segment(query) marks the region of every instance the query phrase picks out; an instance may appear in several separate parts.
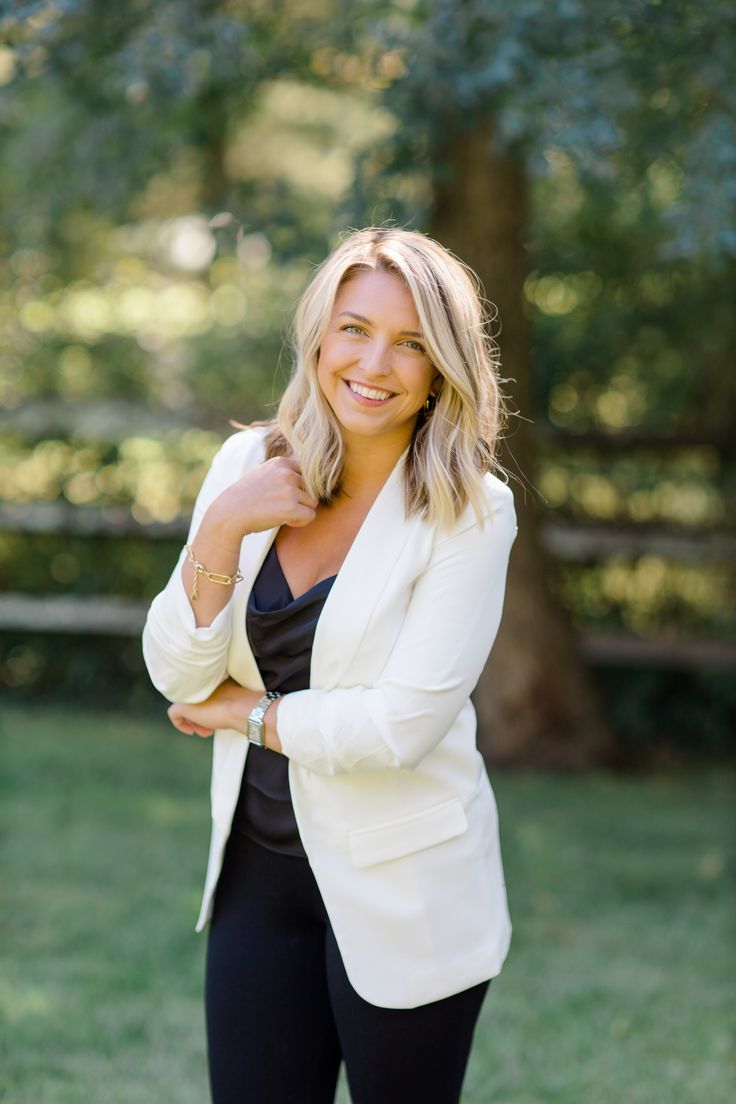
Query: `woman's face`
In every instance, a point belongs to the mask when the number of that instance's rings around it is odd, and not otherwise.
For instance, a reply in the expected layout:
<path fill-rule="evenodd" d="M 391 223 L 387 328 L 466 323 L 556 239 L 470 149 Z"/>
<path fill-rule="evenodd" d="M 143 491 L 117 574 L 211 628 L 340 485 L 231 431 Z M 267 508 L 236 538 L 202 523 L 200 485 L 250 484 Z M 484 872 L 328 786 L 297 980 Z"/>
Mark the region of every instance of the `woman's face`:
<path fill-rule="evenodd" d="M 380 438 L 383 445 L 391 441 L 402 451 L 410 442 L 418 414 L 425 402 L 431 389 L 435 391 L 441 378 L 430 363 L 420 331 L 420 324 L 411 294 L 398 276 L 381 268 L 359 272 L 342 285 L 338 292 L 329 324 L 321 345 L 317 369 L 319 385 L 342 428 L 346 445 L 355 437 Z"/>

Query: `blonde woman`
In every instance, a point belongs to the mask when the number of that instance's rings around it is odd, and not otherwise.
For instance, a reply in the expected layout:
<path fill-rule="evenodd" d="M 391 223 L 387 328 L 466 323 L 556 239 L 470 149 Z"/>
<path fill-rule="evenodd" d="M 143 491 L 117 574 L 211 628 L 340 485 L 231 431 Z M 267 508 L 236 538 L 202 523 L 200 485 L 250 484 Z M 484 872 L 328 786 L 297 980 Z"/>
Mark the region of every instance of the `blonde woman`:
<path fill-rule="evenodd" d="M 490 981 L 502 969 L 510 936 L 495 800 L 477 745 L 471 694 L 490 652 L 501 618 L 508 558 L 517 531 L 512 492 L 493 471 L 502 410 L 496 359 L 473 275 L 442 246 L 418 232 L 371 228 L 349 234 L 317 270 L 295 313 L 293 374 L 274 420 L 231 435 L 215 458 L 196 503 L 187 544 L 167 586 L 152 604 L 144 633 L 144 654 L 153 683 L 173 704 L 167 712 L 177 730 L 214 738 L 211 850 L 198 931 L 208 924 L 206 1003 L 210 1082 L 214 1104 L 326 1104 L 333 1101 L 340 1062 L 344 1060 L 353 1104 L 448 1104 L 458 1101 L 478 1013 Z"/>

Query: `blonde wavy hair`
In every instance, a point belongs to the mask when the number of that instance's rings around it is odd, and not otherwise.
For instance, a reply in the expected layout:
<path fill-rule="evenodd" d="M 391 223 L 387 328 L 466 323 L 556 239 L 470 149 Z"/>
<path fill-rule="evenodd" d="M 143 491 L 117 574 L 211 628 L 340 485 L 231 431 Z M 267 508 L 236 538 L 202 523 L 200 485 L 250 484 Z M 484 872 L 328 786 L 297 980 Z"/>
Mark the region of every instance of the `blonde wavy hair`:
<path fill-rule="evenodd" d="M 406 516 L 420 514 L 430 523 L 449 528 L 470 502 L 480 522 L 488 513 L 488 500 L 482 477 L 491 470 L 504 474 L 496 458 L 497 444 L 507 416 L 500 387 L 498 347 L 491 334 L 477 275 L 440 244 L 420 232 L 391 228 L 370 227 L 348 233 L 315 272 L 295 311 L 291 334 L 294 358 L 292 375 L 280 401 L 275 421 L 251 423 L 268 427 L 266 457 L 294 454 L 299 460 L 305 490 L 326 505 L 340 493 L 344 446 L 339 424 L 318 383 L 317 368 L 320 348 L 340 287 L 361 271 L 381 269 L 399 276 L 413 297 L 430 363 L 442 377 L 434 407 L 418 415 L 405 468 Z"/>

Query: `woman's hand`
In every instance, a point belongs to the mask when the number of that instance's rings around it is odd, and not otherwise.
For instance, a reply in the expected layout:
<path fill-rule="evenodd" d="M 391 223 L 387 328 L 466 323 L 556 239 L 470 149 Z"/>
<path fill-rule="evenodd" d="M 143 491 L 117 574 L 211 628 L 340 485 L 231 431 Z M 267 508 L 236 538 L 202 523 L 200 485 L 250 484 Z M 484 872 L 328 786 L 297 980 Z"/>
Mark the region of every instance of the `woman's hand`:
<path fill-rule="evenodd" d="M 215 729 L 227 728 L 245 732 L 249 713 L 257 703 L 261 696 L 260 692 L 247 690 L 232 679 L 227 679 L 204 701 L 196 704 L 182 703 L 174 703 L 168 708 L 167 713 L 173 725 L 181 732 L 207 737 L 212 735 Z"/>
<path fill-rule="evenodd" d="M 248 690 L 231 679 L 227 679 L 203 702 L 194 704 L 174 703 L 168 708 L 167 713 L 172 724 L 181 732 L 206 737 L 212 736 L 215 729 L 232 729 L 246 734 L 249 714 L 262 697 L 262 692 Z M 264 725 L 266 746 L 280 753 L 281 745 L 276 732 L 277 701 L 269 706 L 264 719 Z"/>
<path fill-rule="evenodd" d="M 214 499 L 205 513 L 192 544 L 192 556 L 209 571 L 227 576 L 234 576 L 238 565 L 243 535 L 285 525 L 304 526 L 314 520 L 318 503 L 306 494 L 302 486 L 299 465 L 294 458 L 276 457 L 262 463 L 248 472 Z M 195 578 L 193 566 L 187 558 L 182 565 L 181 575 L 190 603 L 197 627 L 209 626 L 232 597 L 232 588 L 211 582 L 206 576 L 196 578 L 198 597 L 193 599 Z"/>
<path fill-rule="evenodd" d="M 299 527 L 307 525 L 314 520 L 318 503 L 303 488 L 298 460 L 290 457 L 274 457 L 256 466 L 220 494 L 211 504 L 203 521 L 203 531 L 219 530 L 239 541 L 244 533 L 262 531 L 283 525 Z"/>

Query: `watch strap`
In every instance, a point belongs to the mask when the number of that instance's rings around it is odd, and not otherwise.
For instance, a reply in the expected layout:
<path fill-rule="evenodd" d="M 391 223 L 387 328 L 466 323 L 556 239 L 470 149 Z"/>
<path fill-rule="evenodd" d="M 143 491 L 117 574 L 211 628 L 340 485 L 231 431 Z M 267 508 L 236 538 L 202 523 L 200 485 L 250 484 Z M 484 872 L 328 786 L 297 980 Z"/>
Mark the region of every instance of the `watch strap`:
<path fill-rule="evenodd" d="M 280 692 L 274 691 L 268 691 L 257 703 L 250 712 L 247 723 L 247 737 L 249 741 L 261 747 L 265 747 L 263 731 L 265 714 L 271 702 L 282 696 Z"/>

